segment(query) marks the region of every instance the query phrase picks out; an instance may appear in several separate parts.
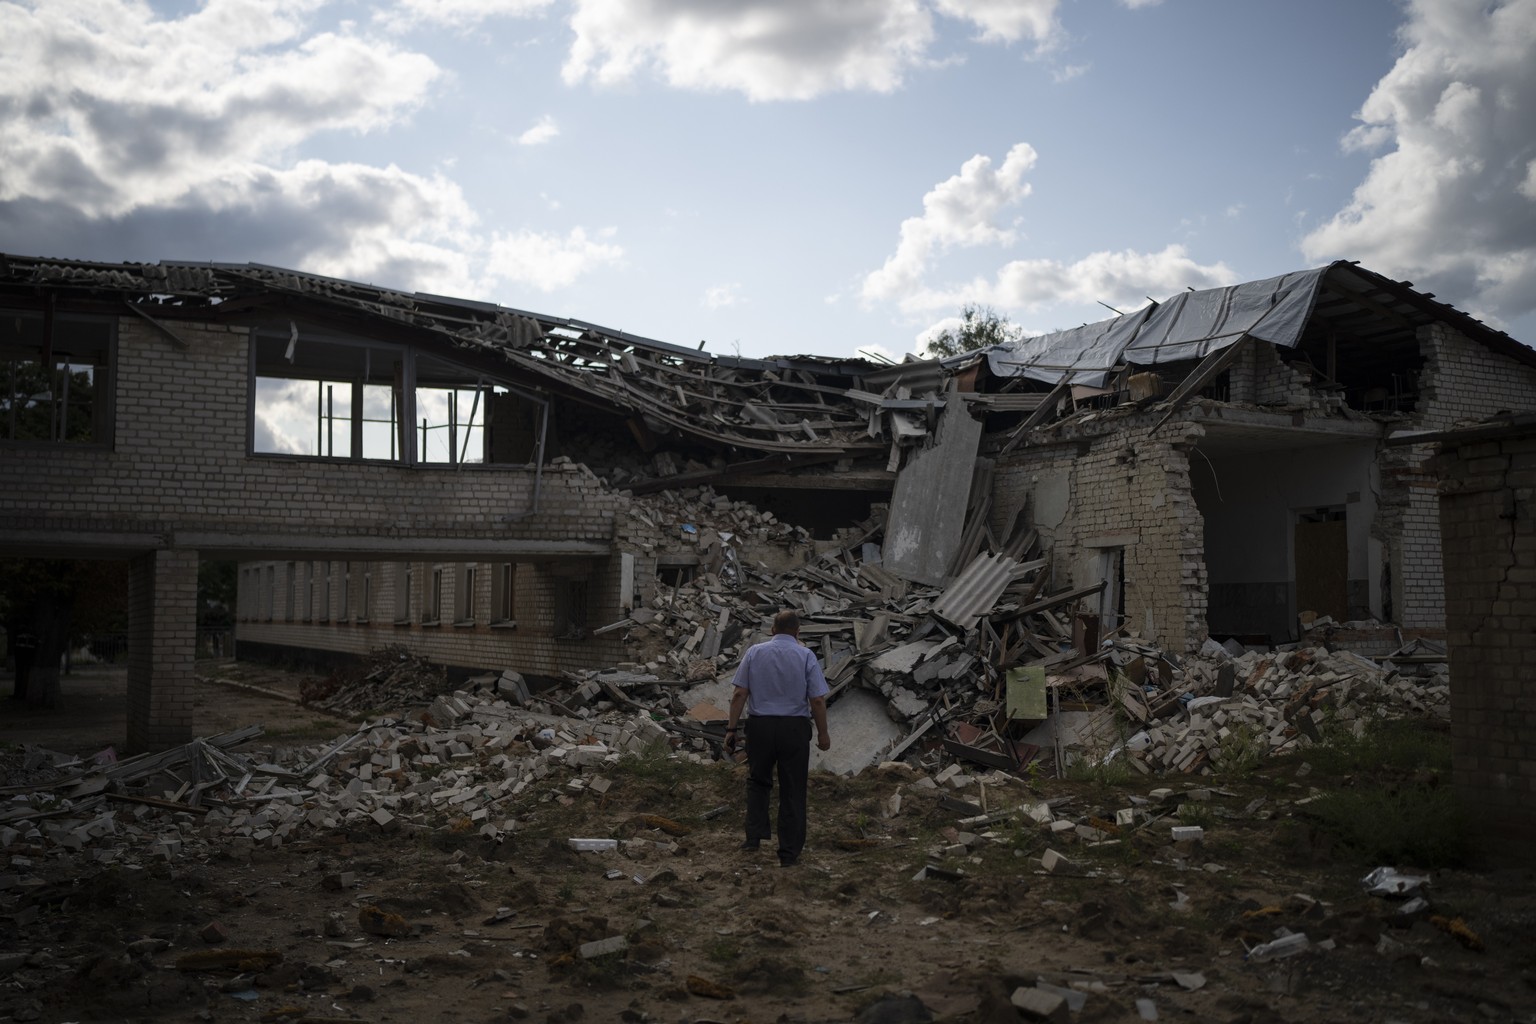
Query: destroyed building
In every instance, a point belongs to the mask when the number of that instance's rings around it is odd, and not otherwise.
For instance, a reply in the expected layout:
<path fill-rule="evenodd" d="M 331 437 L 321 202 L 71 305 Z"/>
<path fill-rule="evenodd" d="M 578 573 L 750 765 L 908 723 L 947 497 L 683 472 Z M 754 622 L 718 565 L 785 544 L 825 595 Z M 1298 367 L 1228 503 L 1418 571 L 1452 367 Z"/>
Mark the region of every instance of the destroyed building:
<path fill-rule="evenodd" d="M 158 747 L 188 738 L 198 558 L 239 560 L 238 642 L 243 653 L 364 652 L 399 643 L 447 665 L 554 677 L 620 665 L 676 677 L 724 670 L 779 603 L 799 606 L 836 682 L 880 690 L 895 706 L 923 702 L 922 683 L 1098 647 L 1098 636 L 1130 636 L 1171 653 L 1198 649 L 1209 635 L 1259 646 L 1296 640 L 1308 622 L 1370 642 L 1374 622 L 1392 637 L 1442 635 L 1445 624 L 1436 498 L 1426 445 L 1387 445 L 1391 437 L 1536 408 L 1536 353 L 1430 296 L 1349 263 L 1178 296 L 1117 318 L 948 360 L 887 365 L 809 357 L 718 357 L 581 322 L 441 296 L 409 294 L 258 265 L 98 263 L 0 256 L 0 345 L 5 365 L 0 546 L 7 553 L 131 560 L 130 748 Z M 1009 626 L 1055 609 L 1054 636 Z"/>

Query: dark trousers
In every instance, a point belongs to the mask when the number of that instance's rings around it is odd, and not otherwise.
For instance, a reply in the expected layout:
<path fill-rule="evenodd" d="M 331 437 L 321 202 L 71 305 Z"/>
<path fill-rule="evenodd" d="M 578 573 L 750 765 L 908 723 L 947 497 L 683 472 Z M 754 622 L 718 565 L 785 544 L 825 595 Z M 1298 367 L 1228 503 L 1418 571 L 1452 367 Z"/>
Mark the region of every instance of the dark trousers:
<path fill-rule="evenodd" d="M 780 791 L 777 821 L 779 841 L 778 852 L 781 857 L 798 857 L 804 846 L 806 833 L 808 768 L 812 722 L 807 716 L 751 716 L 746 721 L 748 771 L 746 837 L 749 842 L 771 838 L 769 819 L 769 802 L 776 772 Z"/>

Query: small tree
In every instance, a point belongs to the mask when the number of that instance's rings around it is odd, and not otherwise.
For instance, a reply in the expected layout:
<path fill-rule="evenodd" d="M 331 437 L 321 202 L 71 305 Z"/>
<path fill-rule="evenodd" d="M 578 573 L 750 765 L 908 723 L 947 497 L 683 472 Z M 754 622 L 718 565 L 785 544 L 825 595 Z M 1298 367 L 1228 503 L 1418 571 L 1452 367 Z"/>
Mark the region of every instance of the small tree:
<path fill-rule="evenodd" d="M 1023 332 L 1011 323 L 1006 315 L 997 313 L 992 307 L 967 302 L 962 309 L 962 321 L 958 328 L 947 328 L 928 340 L 924 353 L 930 358 L 946 358 L 1016 340 Z"/>

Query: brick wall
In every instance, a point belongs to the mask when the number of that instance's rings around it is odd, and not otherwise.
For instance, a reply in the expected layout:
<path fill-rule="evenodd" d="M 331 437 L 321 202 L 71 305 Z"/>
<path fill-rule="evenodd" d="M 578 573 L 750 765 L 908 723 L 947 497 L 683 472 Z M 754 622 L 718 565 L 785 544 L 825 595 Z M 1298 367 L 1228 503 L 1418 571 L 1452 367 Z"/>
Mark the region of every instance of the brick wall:
<path fill-rule="evenodd" d="M 583 540 L 609 542 L 621 500 L 578 464 L 544 467 L 539 515 L 508 520 L 531 506 L 534 472 L 521 466 L 408 467 L 247 455 L 249 396 L 247 335 L 244 329 L 178 324 L 177 334 L 191 343 L 184 351 L 136 317 L 119 321 L 115 442 L 111 451 L 67 446 L 0 448 L 0 478 L 21 484 L 0 491 L 0 514 L 11 529 L 61 532 L 110 531 L 149 534 L 195 533 L 333 535 L 389 541 L 418 536 L 472 540 Z"/>
<path fill-rule="evenodd" d="M 1499 441 L 1450 445 L 1433 465 L 1445 475 L 1439 504 L 1444 563 L 1446 621 L 1452 680 L 1453 779 L 1459 799 L 1481 829 L 1528 845 L 1536 836 L 1536 641 L 1536 434 Z"/>
<path fill-rule="evenodd" d="M 1392 617 L 1404 627 L 1434 629 L 1446 625 L 1436 481 L 1425 465 L 1432 453 L 1428 445 L 1388 452 L 1382 456 L 1382 492 L 1375 533 L 1386 541 L 1390 552 Z M 1501 411 L 1521 412 L 1536 409 L 1536 370 L 1492 352 L 1444 324 L 1435 324 L 1419 328 L 1419 342 L 1427 362 L 1419 386 L 1420 398 L 1412 423 L 1414 428 L 1442 430 L 1479 422 Z"/>
<path fill-rule="evenodd" d="M 1099 552 L 1123 547 L 1125 606 L 1130 632 L 1177 651 L 1199 646 L 1205 638 L 1206 576 L 1203 555 L 1203 520 L 1192 498 L 1187 448 L 1203 431 L 1197 425 L 1169 424 L 1152 436 L 1151 419 L 1143 415 L 1123 420 L 1118 431 L 1065 444 L 1019 450 L 1001 458 L 996 467 L 994 508 L 990 525 L 995 535 L 1003 536 L 1023 505 L 1051 552 L 1053 586 L 1060 589 L 1096 583 Z M 1065 485 L 1067 498 L 1063 505 L 1055 491 Z"/>

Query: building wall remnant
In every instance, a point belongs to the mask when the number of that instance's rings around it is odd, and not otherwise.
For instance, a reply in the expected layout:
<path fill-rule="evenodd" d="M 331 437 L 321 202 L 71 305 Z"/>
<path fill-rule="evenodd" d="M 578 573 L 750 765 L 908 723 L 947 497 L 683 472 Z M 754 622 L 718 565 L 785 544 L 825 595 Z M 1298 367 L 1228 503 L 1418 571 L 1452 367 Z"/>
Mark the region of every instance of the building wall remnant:
<path fill-rule="evenodd" d="M 1105 433 L 1016 450 L 998 459 L 995 481 L 996 498 L 990 524 L 996 536 L 1015 520 L 1021 507 L 1051 553 L 1054 587 L 1089 586 L 1100 579 L 1107 560 L 1114 559 L 1125 596 L 1121 613 L 1132 631 L 1151 641 L 1182 651 L 1188 637 L 1203 637 L 1206 608 L 1206 573 L 1203 555 L 1203 521 L 1192 494 L 1188 448 L 1202 434 L 1200 426 L 1178 422 L 1154 431 L 1155 417 L 1140 413 L 1104 425 Z M 1035 508 L 1057 508 L 1064 475 L 1071 495 L 1058 522 L 1036 520 L 1029 514 Z M 1110 612 L 1119 593 L 1110 595 Z"/>
<path fill-rule="evenodd" d="M 1390 602 L 1395 620 L 1405 628 L 1441 628 L 1446 622 L 1436 479 L 1425 464 L 1432 454 L 1428 446 L 1388 450 L 1382 454 L 1382 498 L 1375 533 L 1390 549 Z M 1419 327 L 1417 334 L 1426 362 L 1419 385 L 1420 401 L 1412 425 L 1425 430 L 1444 430 L 1484 420 L 1500 412 L 1519 412 L 1536 408 L 1536 370 L 1498 353 L 1491 352 L 1446 324 L 1436 323 Z"/>
<path fill-rule="evenodd" d="M 1441 542 L 1443 546 L 1447 639 L 1451 670 L 1451 713 L 1454 783 L 1458 799 L 1481 831 L 1529 846 L 1536 838 L 1536 662 L 1536 440 L 1536 426 L 1528 422 L 1523 428 L 1489 440 L 1448 440 L 1432 465 L 1444 477 L 1439 500 Z"/>

